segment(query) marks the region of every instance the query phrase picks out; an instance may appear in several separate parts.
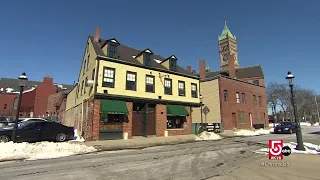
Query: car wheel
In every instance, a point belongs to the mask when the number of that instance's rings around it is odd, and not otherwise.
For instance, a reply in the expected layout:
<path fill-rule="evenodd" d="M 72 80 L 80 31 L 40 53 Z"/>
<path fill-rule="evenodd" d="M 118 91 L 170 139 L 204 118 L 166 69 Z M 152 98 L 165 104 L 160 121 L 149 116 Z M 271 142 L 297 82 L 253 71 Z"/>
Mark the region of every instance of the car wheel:
<path fill-rule="evenodd" d="M 66 141 L 67 137 L 68 136 L 64 133 L 58 133 L 56 136 L 56 141 L 58 142 L 62 142 Z"/>
<path fill-rule="evenodd" d="M 10 141 L 10 137 L 6 135 L 1 135 L 0 138 L 0 143 L 5 143 Z"/>
<path fill-rule="evenodd" d="M 292 134 L 293 132 L 291 128 L 289 131 L 289 134 Z"/>

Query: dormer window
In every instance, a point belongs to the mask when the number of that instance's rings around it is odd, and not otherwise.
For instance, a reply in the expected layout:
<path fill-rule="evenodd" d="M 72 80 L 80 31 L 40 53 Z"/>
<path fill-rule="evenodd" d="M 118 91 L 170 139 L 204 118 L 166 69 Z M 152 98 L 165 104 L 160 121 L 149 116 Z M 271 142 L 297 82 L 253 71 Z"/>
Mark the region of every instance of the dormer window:
<path fill-rule="evenodd" d="M 177 64 L 177 63 L 176 59 L 171 58 L 170 61 L 170 70 L 172 71 L 176 71 L 177 66 L 176 68 Z"/>
<path fill-rule="evenodd" d="M 116 57 L 117 53 L 117 48 L 116 44 L 112 43 L 109 43 L 108 48 L 108 56 L 112 58 L 117 58 L 117 55 Z"/>
<path fill-rule="evenodd" d="M 149 66 L 151 66 L 151 54 L 149 53 L 144 53 L 144 65 Z"/>

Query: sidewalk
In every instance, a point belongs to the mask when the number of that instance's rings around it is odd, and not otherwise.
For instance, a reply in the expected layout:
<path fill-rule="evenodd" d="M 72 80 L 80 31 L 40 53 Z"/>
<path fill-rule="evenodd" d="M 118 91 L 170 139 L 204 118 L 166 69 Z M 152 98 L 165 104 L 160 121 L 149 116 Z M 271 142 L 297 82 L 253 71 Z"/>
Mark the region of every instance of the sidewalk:
<path fill-rule="evenodd" d="M 285 179 L 296 180 L 314 180 L 319 179 L 319 167 L 320 155 L 309 155 L 297 154 L 293 154 L 287 157 L 282 160 L 277 161 L 273 160 L 268 160 L 268 157 L 264 157 L 258 160 L 252 162 L 252 163 L 241 166 L 237 169 L 233 170 L 230 174 L 227 174 L 222 176 L 214 177 L 210 178 L 210 180 L 264 180 L 268 179 L 277 180 Z M 279 167 L 261 166 L 262 161 L 263 162 L 275 163 L 278 162 L 289 163 L 289 167 Z"/>
<path fill-rule="evenodd" d="M 156 146 L 165 145 L 180 144 L 194 142 L 196 137 L 196 135 L 181 135 L 179 136 L 159 137 L 147 137 L 149 138 L 141 137 L 134 137 L 133 139 L 123 140 L 124 139 L 116 140 L 107 140 L 95 141 L 91 141 L 80 143 L 89 146 L 93 146 L 99 150 L 100 151 L 122 150 L 125 149 L 138 149 Z"/>

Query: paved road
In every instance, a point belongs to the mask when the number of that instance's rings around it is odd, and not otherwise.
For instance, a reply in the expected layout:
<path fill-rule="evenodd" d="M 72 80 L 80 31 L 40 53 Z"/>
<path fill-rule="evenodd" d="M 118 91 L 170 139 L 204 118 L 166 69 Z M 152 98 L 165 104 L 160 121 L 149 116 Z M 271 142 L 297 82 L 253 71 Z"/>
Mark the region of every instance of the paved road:
<path fill-rule="evenodd" d="M 148 148 L 140 150 L 121 151 L 113 152 L 107 152 L 78 156 L 49 160 L 28 161 L 4 163 L 0 163 L 0 179 L 6 180 L 10 179 L 15 180 L 69 180 L 73 179 L 82 180 L 94 179 L 101 180 L 124 180 L 157 179 L 164 180 L 169 179 L 198 180 L 210 178 L 226 174 L 243 165 L 253 160 L 262 158 L 262 155 L 254 154 L 250 151 L 261 147 L 251 146 L 244 143 L 235 143 L 231 138 L 218 141 L 206 141 L 184 144 L 168 146 L 163 146 Z"/>
<path fill-rule="evenodd" d="M 296 142 L 296 137 L 295 133 L 291 134 L 274 134 L 259 136 L 254 136 L 248 137 L 242 138 L 244 137 L 239 137 L 235 138 L 236 140 L 245 141 L 249 141 L 259 143 L 268 143 L 268 140 L 278 139 L 282 139 L 286 143 L 292 142 Z M 320 127 L 315 127 L 309 126 L 311 127 L 306 126 L 302 126 L 302 131 L 303 141 L 306 142 L 314 144 L 320 145 Z"/>

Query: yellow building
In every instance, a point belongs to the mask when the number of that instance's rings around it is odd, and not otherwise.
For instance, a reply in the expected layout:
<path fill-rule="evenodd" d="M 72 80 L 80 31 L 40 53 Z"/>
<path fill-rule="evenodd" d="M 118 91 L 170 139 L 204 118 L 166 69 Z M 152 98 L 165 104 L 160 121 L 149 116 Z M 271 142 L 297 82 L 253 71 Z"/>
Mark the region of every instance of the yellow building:
<path fill-rule="evenodd" d="M 64 122 L 65 124 L 75 126 L 82 135 L 88 140 L 125 138 L 130 138 L 133 136 L 145 136 L 154 135 L 158 136 L 175 135 L 191 134 L 191 107 L 200 107 L 199 92 L 199 77 L 195 74 L 182 68 L 177 65 L 178 59 L 176 56 L 172 55 L 166 58 L 155 54 L 151 49 L 139 50 L 120 44 L 119 40 L 113 39 L 105 40 L 100 38 L 100 29 L 97 28 L 94 36 L 89 36 L 86 47 L 77 85 L 74 88 L 68 95 Z"/>

